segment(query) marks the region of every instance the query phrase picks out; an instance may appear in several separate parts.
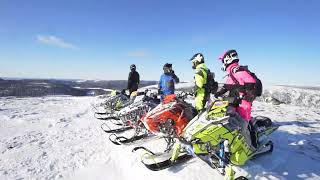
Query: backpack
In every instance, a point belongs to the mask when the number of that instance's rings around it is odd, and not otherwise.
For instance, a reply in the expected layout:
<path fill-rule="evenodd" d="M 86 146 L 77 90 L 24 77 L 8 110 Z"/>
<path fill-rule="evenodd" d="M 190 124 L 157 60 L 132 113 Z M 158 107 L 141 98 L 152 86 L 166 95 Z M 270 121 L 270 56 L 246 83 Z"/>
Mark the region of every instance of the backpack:
<path fill-rule="evenodd" d="M 262 83 L 260 79 L 254 74 L 256 73 L 251 72 L 248 68 L 248 66 L 239 66 L 237 70 L 238 71 L 245 71 L 247 72 L 255 79 L 256 83 L 254 84 L 253 93 L 254 96 L 257 97 L 262 95 L 263 89 Z M 239 84 L 239 83 L 233 75 L 231 72 L 230 75 L 233 81 L 237 84 Z"/>
<path fill-rule="evenodd" d="M 211 93 L 213 94 L 217 92 L 218 88 L 218 82 L 217 82 L 214 80 L 215 74 L 210 72 L 209 68 L 207 71 L 207 83 L 205 84 L 206 88 L 207 89 L 209 94 Z"/>

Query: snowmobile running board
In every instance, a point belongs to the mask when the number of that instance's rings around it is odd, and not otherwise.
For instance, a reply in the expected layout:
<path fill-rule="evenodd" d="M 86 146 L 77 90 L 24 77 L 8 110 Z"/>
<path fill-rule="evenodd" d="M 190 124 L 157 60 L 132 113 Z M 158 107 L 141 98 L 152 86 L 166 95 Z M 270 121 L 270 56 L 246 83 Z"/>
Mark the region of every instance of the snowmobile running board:
<path fill-rule="evenodd" d="M 112 133 L 109 137 L 109 140 L 116 145 L 128 144 L 141 139 L 145 138 L 149 136 L 148 134 L 144 134 L 136 136 L 130 137 L 132 138 L 127 138 L 123 136 L 117 136 L 117 135 L 113 133 L 113 135 Z"/>

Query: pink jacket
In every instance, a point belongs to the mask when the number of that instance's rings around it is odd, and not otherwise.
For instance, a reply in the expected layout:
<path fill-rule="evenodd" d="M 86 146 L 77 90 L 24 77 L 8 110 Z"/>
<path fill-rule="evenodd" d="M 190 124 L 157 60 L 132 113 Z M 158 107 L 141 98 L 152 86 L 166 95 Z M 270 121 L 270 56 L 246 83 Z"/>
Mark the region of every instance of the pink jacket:
<path fill-rule="evenodd" d="M 244 71 L 230 72 L 240 65 L 237 63 L 233 63 L 227 67 L 226 71 L 228 74 L 233 73 L 233 75 L 237 81 L 238 81 L 240 85 L 244 85 L 246 83 L 253 83 L 257 82 L 255 80 L 248 72 Z M 225 84 L 236 84 L 231 77 L 232 76 L 228 76 Z"/>
<path fill-rule="evenodd" d="M 236 69 L 239 65 L 238 63 L 234 63 L 230 65 L 226 70 L 229 76 L 228 77 L 226 80 L 226 84 L 230 85 L 235 84 L 236 84 L 233 80 L 230 75 L 230 73 L 233 73 L 234 78 L 239 82 L 239 85 L 245 85 L 245 83 L 254 83 L 257 81 L 246 71 L 236 71 Z M 244 97 L 247 99 L 242 99 L 240 104 L 239 107 L 236 107 L 236 110 L 244 120 L 248 122 L 252 119 L 251 114 L 252 102 L 254 98 L 252 95 L 253 94 L 245 94 L 244 92 L 240 92 L 239 95 Z M 250 99 L 251 97 L 251 101 Z"/>

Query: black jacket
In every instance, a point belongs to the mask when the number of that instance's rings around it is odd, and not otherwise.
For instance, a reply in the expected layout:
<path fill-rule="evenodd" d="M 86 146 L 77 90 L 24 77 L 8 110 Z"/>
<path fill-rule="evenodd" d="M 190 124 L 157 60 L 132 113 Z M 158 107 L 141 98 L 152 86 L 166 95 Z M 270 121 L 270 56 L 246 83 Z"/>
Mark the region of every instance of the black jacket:
<path fill-rule="evenodd" d="M 127 89 L 132 90 L 137 90 L 138 88 L 138 84 L 140 83 L 140 79 L 139 74 L 137 71 L 132 71 L 129 73 L 128 82 Z"/>

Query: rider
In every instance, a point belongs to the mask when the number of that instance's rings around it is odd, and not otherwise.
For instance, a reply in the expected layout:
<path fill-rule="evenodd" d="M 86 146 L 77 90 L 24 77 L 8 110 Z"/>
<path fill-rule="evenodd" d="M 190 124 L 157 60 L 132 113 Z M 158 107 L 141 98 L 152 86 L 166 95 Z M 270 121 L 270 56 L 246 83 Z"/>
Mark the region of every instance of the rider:
<path fill-rule="evenodd" d="M 234 103 L 236 110 L 244 120 L 248 122 L 252 119 L 251 114 L 252 102 L 254 99 L 253 89 L 256 81 L 247 71 L 240 70 L 238 54 L 235 50 L 227 50 L 219 59 L 223 62 L 223 66 L 222 70 L 227 72 L 228 76 L 226 82 L 222 88 L 216 93 L 215 92 L 215 97 L 218 97 L 225 93 L 229 90 L 229 96 L 235 99 Z"/>
<path fill-rule="evenodd" d="M 131 70 L 129 74 L 128 81 L 127 89 L 129 90 L 129 94 L 130 96 L 132 92 L 137 91 L 138 87 L 138 86 L 140 83 L 140 78 L 139 74 L 136 70 L 136 68 L 135 64 L 133 64 L 130 66 L 130 70 Z"/>
<path fill-rule="evenodd" d="M 256 81 L 247 71 L 243 71 L 239 65 L 239 59 L 238 54 L 236 50 L 227 50 L 219 59 L 223 64 L 222 70 L 227 72 L 228 76 L 224 85 L 215 95 L 216 98 L 220 96 L 229 91 L 229 100 L 232 99 L 231 105 L 235 107 L 236 112 L 238 112 L 241 117 L 246 123 L 242 123 L 244 128 L 243 129 L 245 132 L 248 128 L 248 125 L 252 118 L 251 115 L 252 103 L 255 97 L 253 92 Z M 251 138 L 253 138 L 252 131 L 251 132 Z M 245 134 L 249 134 L 246 131 Z M 250 127 L 249 125 L 249 129 L 251 129 Z"/>
<path fill-rule="evenodd" d="M 208 100 L 210 96 L 210 92 L 208 92 L 208 88 L 206 88 L 208 78 L 208 74 L 209 70 L 204 63 L 204 56 L 200 53 L 198 53 L 194 55 L 190 60 L 192 63 L 192 68 L 195 69 L 194 81 L 195 81 L 194 91 L 195 99 L 195 108 L 198 112 L 198 113 L 204 109 L 205 105 Z"/>
<path fill-rule="evenodd" d="M 166 63 L 163 67 L 163 71 L 165 72 L 161 75 L 160 80 L 158 86 L 158 94 L 161 95 L 161 100 L 163 100 L 165 96 L 172 94 L 174 94 L 175 88 L 175 83 L 177 83 L 179 82 L 179 78 L 175 75 L 173 70 L 172 69 L 172 64 Z"/>

